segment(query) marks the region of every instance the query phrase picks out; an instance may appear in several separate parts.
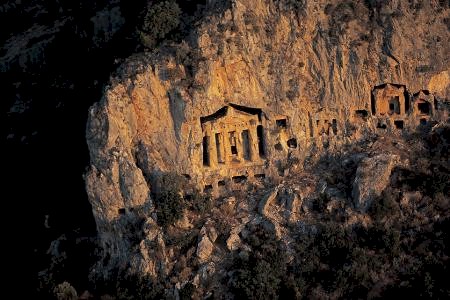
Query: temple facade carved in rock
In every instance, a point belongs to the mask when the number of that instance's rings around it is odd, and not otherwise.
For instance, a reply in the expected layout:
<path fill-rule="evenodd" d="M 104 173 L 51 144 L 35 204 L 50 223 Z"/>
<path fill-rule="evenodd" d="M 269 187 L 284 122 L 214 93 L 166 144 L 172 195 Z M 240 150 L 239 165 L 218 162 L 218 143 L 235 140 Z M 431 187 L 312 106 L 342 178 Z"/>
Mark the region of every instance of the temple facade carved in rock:
<path fill-rule="evenodd" d="M 405 85 L 387 83 L 374 87 L 371 97 L 371 113 L 370 117 L 375 121 L 375 126 L 378 130 L 382 130 L 396 131 L 426 125 L 436 117 L 437 102 L 432 94 L 426 90 L 421 90 L 411 95 Z M 370 115 L 364 111 L 360 110 L 354 113 L 363 112 L 364 118 Z"/>
<path fill-rule="evenodd" d="M 262 122 L 262 112 L 260 109 L 252 108 L 230 104 L 211 115 L 201 118 L 201 124 L 203 136 L 202 144 L 203 166 L 210 169 L 230 168 L 240 166 L 260 165 L 265 158 L 265 149 L 264 128 Z"/>
<path fill-rule="evenodd" d="M 260 179 L 265 177 L 264 167 L 267 157 L 267 139 L 265 129 L 268 125 L 267 119 L 262 110 L 258 108 L 247 107 L 234 104 L 230 104 L 223 107 L 214 113 L 200 118 L 202 134 L 201 151 L 202 149 L 202 164 L 201 169 L 203 174 L 204 190 L 217 189 L 224 186 L 230 182 L 239 183 L 247 181 L 250 178 Z"/>
<path fill-rule="evenodd" d="M 419 124 L 421 125 L 425 125 L 428 123 L 435 113 L 436 105 L 435 100 L 433 96 L 428 90 L 422 90 L 412 95 L 412 104 L 414 121 L 415 125 Z"/>
<path fill-rule="evenodd" d="M 371 104 L 372 108 L 372 114 L 379 117 L 393 118 L 400 117 L 405 115 L 409 108 L 408 100 L 406 91 L 406 87 L 404 85 L 390 84 L 388 83 L 375 87 L 372 94 Z"/>

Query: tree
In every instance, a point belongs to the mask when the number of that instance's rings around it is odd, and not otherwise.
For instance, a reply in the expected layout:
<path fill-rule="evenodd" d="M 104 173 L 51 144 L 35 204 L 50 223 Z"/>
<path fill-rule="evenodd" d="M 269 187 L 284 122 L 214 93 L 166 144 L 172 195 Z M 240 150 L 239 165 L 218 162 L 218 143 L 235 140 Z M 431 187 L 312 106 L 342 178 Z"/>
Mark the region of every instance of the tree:
<path fill-rule="evenodd" d="M 180 23 L 181 10 L 177 3 L 173 0 L 168 1 L 163 1 L 156 4 L 150 4 L 143 18 L 143 23 L 138 31 L 139 37 L 143 45 L 148 48 L 153 48 L 159 40 L 165 38 L 168 33 L 177 28 Z"/>

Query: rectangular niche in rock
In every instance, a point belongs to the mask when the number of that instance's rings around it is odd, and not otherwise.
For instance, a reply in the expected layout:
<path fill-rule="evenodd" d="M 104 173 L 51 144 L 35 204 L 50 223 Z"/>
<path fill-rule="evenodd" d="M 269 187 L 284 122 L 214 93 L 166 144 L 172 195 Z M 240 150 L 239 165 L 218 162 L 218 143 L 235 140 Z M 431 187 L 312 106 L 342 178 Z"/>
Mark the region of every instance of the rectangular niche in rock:
<path fill-rule="evenodd" d="M 245 160 L 250 161 L 251 159 L 251 150 L 249 136 L 249 130 L 243 130 L 241 133 L 243 153 L 243 156 Z"/>
<path fill-rule="evenodd" d="M 427 119 L 433 115 L 433 112 L 436 108 L 436 100 L 433 95 L 427 90 L 420 90 L 420 91 L 414 94 L 412 98 L 413 115 L 418 118 L 423 119 L 423 118 L 427 118 Z"/>
<path fill-rule="evenodd" d="M 265 156 L 265 151 L 264 134 L 264 130 L 262 125 L 258 125 L 257 130 L 258 146 L 259 156 L 262 158 L 266 157 Z"/>
<path fill-rule="evenodd" d="M 247 176 L 243 175 L 238 175 L 240 176 L 233 176 L 232 179 L 234 183 L 245 183 L 243 182 L 247 181 Z"/>
<path fill-rule="evenodd" d="M 213 190 L 213 186 L 210 184 L 206 185 L 205 184 L 204 191 L 206 193 L 211 193 Z"/>
<path fill-rule="evenodd" d="M 287 141 L 287 146 L 290 148 L 297 148 L 297 142 L 296 138 L 292 138 L 288 140 Z"/>
<path fill-rule="evenodd" d="M 209 148 L 209 136 L 204 136 L 203 139 L 202 143 L 203 157 L 203 165 L 206 166 L 210 166 Z"/>
<path fill-rule="evenodd" d="M 332 130 L 334 135 L 337 135 L 338 129 L 337 121 L 336 119 L 332 119 Z"/>
<path fill-rule="evenodd" d="M 394 124 L 397 130 L 398 129 L 403 129 L 404 127 L 404 121 L 402 120 L 396 120 L 395 119 Z"/>
<path fill-rule="evenodd" d="M 277 127 L 282 128 L 287 128 L 287 120 L 285 119 L 277 119 L 276 122 Z"/>
<path fill-rule="evenodd" d="M 358 118 L 365 120 L 367 120 L 368 116 L 369 116 L 369 112 L 366 110 L 356 110 L 355 112 L 355 116 Z"/>
<path fill-rule="evenodd" d="M 254 178 L 261 180 L 265 178 L 265 174 L 261 173 L 262 174 L 256 174 L 255 173 Z"/>
<path fill-rule="evenodd" d="M 230 133 L 229 131 L 229 141 L 231 153 L 233 156 L 237 156 L 238 154 L 236 139 L 236 133 L 235 131 L 231 131 Z"/>
<path fill-rule="evenodd" d="M 420 114 L 427 115 L 431 114 L 430 113 L 430 104 L 428 102 L 422 101 L 424 102 L 419 102 L 417 106 L 418 106 L 418 111 L 419 109 Z"/>
<path fill-rule="evenodd" d="M 389 114 L 400 114 L 400 104 L 399 97 L 397 96 L 393 96 L 389 101 Z"/>

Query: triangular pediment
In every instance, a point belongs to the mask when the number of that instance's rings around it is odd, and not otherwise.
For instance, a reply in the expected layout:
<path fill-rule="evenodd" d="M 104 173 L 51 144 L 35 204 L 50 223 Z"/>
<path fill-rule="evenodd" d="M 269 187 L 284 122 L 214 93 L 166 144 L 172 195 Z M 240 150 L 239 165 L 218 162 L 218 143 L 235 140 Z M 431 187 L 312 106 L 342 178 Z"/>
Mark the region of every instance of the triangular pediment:
<path fill-rule="evenodd" d="M 413 95 L 414 101 L 422 100 L 431 103 L 433 99 L 433 98 L 432 94 L 429 91 L 425 90 L 420 90 L 420 91 L 416 93 Z"/>
<path fill-rule="evenodd" d="M 244 116 L 248 117 L 253 115 L 255 114 L 248 113 L 244 111 L 236 109 L 230 106 L 227 112 L 226 116 L 228 116 L 232 115 L 237 117 L 238 116 Z"/>
<path fill-rule="evenodd" d="M 230 104 L 223 107 L 214 113 L 210 115 L 206 116 L 200 118 L 202 124 L 208 122 L 224 118 L 238 118 L 242 117 L 247 118 L 253 116 L 257 116 L 261 120 L 262 111 L 261 109 L 248 107 L 243 106 L 235 104 Z"/>

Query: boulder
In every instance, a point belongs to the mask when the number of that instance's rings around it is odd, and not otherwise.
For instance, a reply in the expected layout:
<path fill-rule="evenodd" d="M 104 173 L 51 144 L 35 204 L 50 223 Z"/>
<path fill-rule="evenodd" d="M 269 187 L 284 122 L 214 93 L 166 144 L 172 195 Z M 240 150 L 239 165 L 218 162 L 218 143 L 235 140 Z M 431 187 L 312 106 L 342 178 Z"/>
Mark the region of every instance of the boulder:
<path fill-rule="evenodd" d="M 215 228 L 210 225 L 212 224 L 204 224 L 206 225 L 202 227 L 200 231 L 200 235 L 203 236 L 207 236 L 212 243 L 214 243 L 216 240 L 218 236 L 218 234 Z"/>
<path fill-rule="evenodd" d="M 236 250 L 242 247 L 243 244 L 239 234 L 244 230 L 246 225 L 249 220 L 245 219 L 242 223 L 232 229 L 228 238 L 226 242 L 227 248 L 231 251 Z"/>
<path fill-rule="evenodd" d="M 268 192 L 265 196 L 260 202 L 259 204 L 258 211 L 261 215 L 267 216 L 268 207 L 272 204 L 273 204 L 277 197 L 278 193 L 279 187 L 276 187 L 276 188 Z"/>
<path fill-rule="evenodd" d="M 208 237 L 209 236 L 203 235 L 205 236 L 202 236 L 199 243 L 198 242 L 197 251 L 196 253 L 199 260 L 202 264 L 203 263 L 207 261 L 211 255 L 212 252 L 214 247 L 213 243 L 212 243 Z"/>
<path fill-rule="evenodd" d="M 232 231 L 230 234 L 230 235 L 226 242 L 227 248 L 231 251 L 236 250 L 241 246 L 242 242 L 238 234 L 238 233 Z"/>
<path fill-rule="evenodd" d="M 389 183 L 392 169 L 398 164 L 400 158 L 396 155 L 385 154 L 381 154 L 373 157 L 363 159 L 358 166 L 353 184 L 352 194 L 355 206 L 359 210 L 363 212 L 367 211 L 374 199 L 382 193 Z"/>
<path fill-rule="evenodd" d="M 302 200 L 298 193 L 291 189 L 286 189 L 281 202 L 284 206 L 286 210 L 285 211 L 285 215 L 287 219 L 291 222 L 295 222 L 298 218 L 299 208 L 302 204 Z"/>

